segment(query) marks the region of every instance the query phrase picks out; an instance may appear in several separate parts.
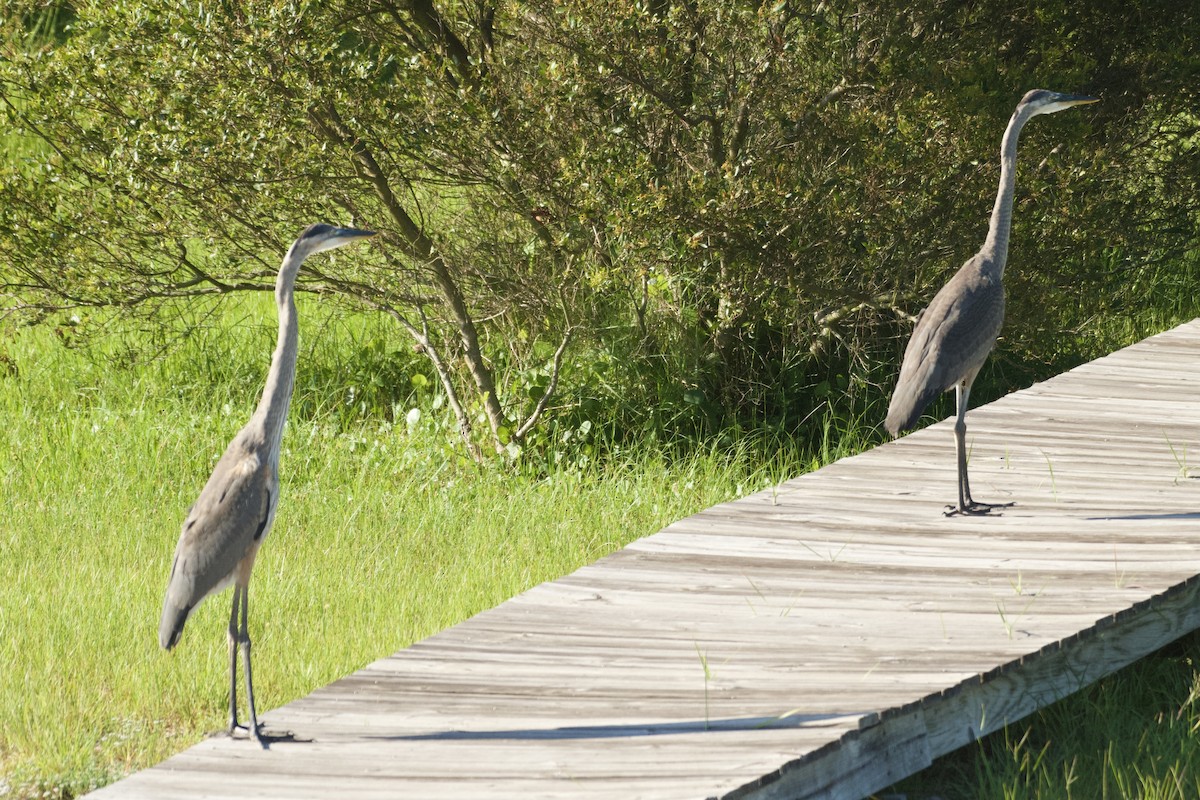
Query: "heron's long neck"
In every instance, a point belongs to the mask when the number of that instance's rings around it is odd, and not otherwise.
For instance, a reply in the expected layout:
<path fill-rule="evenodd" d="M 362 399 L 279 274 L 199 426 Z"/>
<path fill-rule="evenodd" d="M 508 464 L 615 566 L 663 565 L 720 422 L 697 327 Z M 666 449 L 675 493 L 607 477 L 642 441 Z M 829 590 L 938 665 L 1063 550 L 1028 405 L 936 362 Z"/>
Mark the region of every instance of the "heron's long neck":
<path fill-rule="evenodd" d="M 1018 138 L 1022 128 L 1030 117 L 1024 108 L 1019 108 L 1012 116 L 1003 137 L 1001 151 L 1001 170 L 999 188 L 990 220 L 988 234 L 981 253 L 992 256 L 988 261 L 1001 276 L 1006 262 L 1010 235 L 1013 199 L 1015 186 L 1017 151 Z"/>
<path fill-rule="evenodd" d="M 254 420 L 262 420 L 269 449 L 269 461 L 277 465 L 283 428 L 288 412 L 293 388 L 299 337 L 296 310 L 294 299 L 294 284 L 301 261 L 289 251 L 283 262 L 277 279 L 275 293 L 279 324 L 278 340 L 273 355 L 262 398 L 254 416 Z"/>

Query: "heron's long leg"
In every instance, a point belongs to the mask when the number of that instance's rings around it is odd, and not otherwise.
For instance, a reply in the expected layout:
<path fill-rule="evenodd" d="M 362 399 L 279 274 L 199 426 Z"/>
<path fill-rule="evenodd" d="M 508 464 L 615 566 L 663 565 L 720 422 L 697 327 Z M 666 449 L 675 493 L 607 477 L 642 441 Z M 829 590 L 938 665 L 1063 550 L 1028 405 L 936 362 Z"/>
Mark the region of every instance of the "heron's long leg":
<path fill-rule="evenodd" d="M 239 587 L 242 594 L 241 614 L 239 638 L 243 656 L 243 665 L 245 674 L 250 718 L 249 731 L 252 737 L 266 748 L 266 744 L 261 735 L 260 728 L 257 718 L 253 688 L 251 664 L 251 642 L 248 632 L 248 585 Z"/>
<path fill-rule="evenodd" d="M 230 717 L 229 730 L 230 736 L 239 726 L 237 720 L 237 680 L 236 676 L 237 668 L 237 648 L 238 644 L 237 623 L 240 600 L 240 588 L 234 586 L 233 597 L 228 632 L 228 640 L 230 664 L 230 680 L 229 703 Z"/>
<path fill-rule="evenodd" d="M 970 391 L 970 385 L 965 382 L 959 382 L 955 387 L 957 411 L 957 416 L 954 430 L 956 441 L 957 474 L 958 494 L 958 511 L 966 514 L 973 504 L 969 487 L 965 433 L 966 429 L 966 416 Z"/>
<path fill-rule="evenodd" d="M 971 385 L 971 381 L 967 380 L 956 385 L 957 416 L 954 428 L 956 443 L 956 450 L 958 481 L 958 508 L 948 507 L 947 516 L 955 514 L 989 514 L 993 508 L 1013 506 L 1013 502 L 996 504 L 985 503 L 974 501 L 970 493 L 967 463 L 966 430 L 966 416 Z"/>

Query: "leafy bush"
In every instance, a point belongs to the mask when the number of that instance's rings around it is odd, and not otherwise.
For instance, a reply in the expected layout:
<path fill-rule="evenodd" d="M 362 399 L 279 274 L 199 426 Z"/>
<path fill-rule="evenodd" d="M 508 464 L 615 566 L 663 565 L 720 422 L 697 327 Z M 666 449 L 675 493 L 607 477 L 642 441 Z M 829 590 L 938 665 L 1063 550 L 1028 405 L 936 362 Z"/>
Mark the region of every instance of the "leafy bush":
<path fill-rule="evenodd" d="M 983 377 L 998 389 L 1096 354 L 1115 340 L 1096 320 L 1131 319 L 1165 304 L 1173 315 L 1194 309 L 1197 182 L 1197 12 L 1154 0 L 1077 5 L 1041 0 L 1005 10 L 925 1 L 868 8 L 849 3 L 583 2 L 336 4 L 271 3 L 215 12 L 207 6 L 78 3 L 47 21 L 43 3 L 29 0 L 7 17 L 0 80 L 3 122 L 19 156 L 0 168 L 0 279 L 8 310 L 29 313 L 107 305 L 146 315 L 171 300 L 269 287 L 279 255 L 303 224 L 318 218 L 382 229 L 380 246 L 312 263 L 300 289 L 388 315 L 413 342 L 383 349 L 428 358 L 430 385 L 401 384 L 441 396 L 470 447 L 501 452 L 532 443 L 550 417 L 563 431 L 594 423 L 617 435 L 710 432 L 731 423 L 795 430 L 816 415 L 856 418 L 878 405 L 913 315 L 981 241 L 996 185 L 998 140 L 1015 101 L 1031 86 L 1097 93 L 1104 103 L 1030 126 L 1023 139 L 1010 275 L 1010 314 L 1000 358 Z"/>

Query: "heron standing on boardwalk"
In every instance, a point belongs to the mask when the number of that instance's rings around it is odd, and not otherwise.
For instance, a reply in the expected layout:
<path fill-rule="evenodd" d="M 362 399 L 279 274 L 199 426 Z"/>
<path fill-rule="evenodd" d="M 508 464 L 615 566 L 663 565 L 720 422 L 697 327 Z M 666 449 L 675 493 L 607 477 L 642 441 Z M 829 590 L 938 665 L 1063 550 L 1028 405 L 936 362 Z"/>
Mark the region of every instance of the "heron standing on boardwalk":
<path fill-rule="evenodd" d="M 926 406 L 940 393 L 955 388 L 958 414 L 955 425 L 958 483 L 958 506 L 946 513 L 985 514 L 997 505 L 977 502 L 971 498 L 968 479 L 965 434 L 970 386 L 995 343 L 1004 318 L 1005 297 L 1002 281 L 1010 234 L 1018 137 L 1024 124 L 1035 115 L 1054 113 L 1076 105 L 1096 102 L 1097 98 L 1034 89 L 1024 96 L 1013 113 L 1002 140 L 1000 186 L 991 216 L 987 237 L 980 251 L 964 264 L 921 314 L 905 351 L 897 386 L 891 399 L 885 426 L 893 436 L 914 426 Z"/>
<path fill-rule="evenodd" d="M 228 632 L 230 667 L 230 735 L 244 726 L 238 725 L 236 694 L 237 653 L 239 645 L 243 656 L 250 719 L 248 734 L 265 747 L 254 703 L 248 629 L 248 585 L 255 557 L 272 524 L 278 500 L 278 464 L 282 432 L 292 395 L 298 344 L 298 327 L 293 287 L 301 264 L 309 255 L 375 235 L 369 231 L 315 224 L 305 229 L 286 254 L 277 277 L 275 295 L 279 320 L 278 338 L 260 403 L 247 425 L 233 438 L 187 516 L 174 555 L 159 627 L 159 642 L 168 651 L 177 643 L 189 614 L 204 598 L 232 584 L 234 589 Z"/>

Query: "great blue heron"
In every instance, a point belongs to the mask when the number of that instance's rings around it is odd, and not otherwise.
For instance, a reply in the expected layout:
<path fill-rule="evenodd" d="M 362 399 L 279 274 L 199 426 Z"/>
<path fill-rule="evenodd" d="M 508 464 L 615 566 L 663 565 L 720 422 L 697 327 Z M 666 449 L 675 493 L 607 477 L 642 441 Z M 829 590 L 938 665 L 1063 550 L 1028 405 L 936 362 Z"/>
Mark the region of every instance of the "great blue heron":
<path fill-rule="evenodd" d="M 969 489 L 965 436 L 965 422 L 971 385 L 997 338 L 1003 322 L 1005 302 L 1002 278 L 1007 256 L 1010 231 L 1018 137 L 1024 124 L 1035 115 L 1054 113 L 1073 106 L 1095 102 L 1097 98 L 1033 89 L 1021 99 L 1010 120 L 1002 140 L 1000 182 L 985 242 L 979 252 L 969 259 L 935 296 L 919 318 L 906 349 L 897 385 L 891 400 L 885 426 L 893 436 L 914 426 L 924 409 L 937 395 L 953 387 L 956 391 L 957 417 L 954 429 L 956 440 L 958 484 L 958 506 L 947 513 L 983 514 L 1000 505 L 974 502 Z"/>
<path fill-rule="evenodd" d="M 230 666 L 230 735 L 246 726 L 238 725 L 236 694 L 237 651 L 240 645 L 243 656 L 250 720 L 248 735 L 265 746 L 257 718 L 253 690 L 248 629 L 248 584 L 255 557 L 272 524 L 278 500 L 278 464 L 282 431 L 291 399 L 298 346 L 298 327 L 293 288 L 301 264 L 309 255 L 375 235 L 370 231 L 316 224 L 305 229 L 288 250 L 277 277 L 275 295 L 279 320 L 278 338 L 260 403 L 248 423 L 231 441 L 183 523 L 168 582 L 159 629 L 159 642 L 168 651 L 177 643 L 189 614 L 204 598 L 233 584 L 234 588 L 228 635 Z"/>

